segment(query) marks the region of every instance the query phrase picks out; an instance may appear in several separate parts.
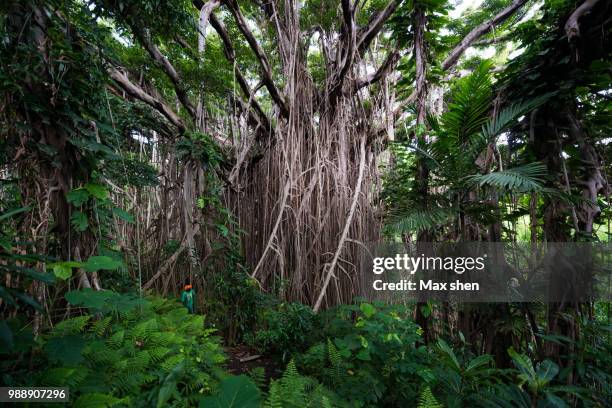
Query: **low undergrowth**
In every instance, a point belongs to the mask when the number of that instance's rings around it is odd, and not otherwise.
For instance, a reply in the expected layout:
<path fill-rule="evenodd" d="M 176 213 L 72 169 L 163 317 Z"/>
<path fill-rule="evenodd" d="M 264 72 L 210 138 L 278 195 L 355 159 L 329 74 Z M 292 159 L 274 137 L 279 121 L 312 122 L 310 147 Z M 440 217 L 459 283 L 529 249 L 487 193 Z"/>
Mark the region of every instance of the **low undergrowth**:
<path fill-rule="evenodd" d="M 227 376 L 221 367 L 225 359 L 219 339 L 213 336 L 214 330 L 206 328 L 204 316 L 190 315 L 184 307 L 176 302 L 158 297 L 141 298 L 130 295 L 122 295 L 109 291 L 96 292 L 88 290 L 70 292 L 65 296 L 73 307 L 80 307 L 82 314 L 62 321 L 46 334 L 28 344 L 23 342 L 9 357 L 2 365 L 2 371 L 7 373 L 3 379 L 6 385 L 69 387 L 71 401 L 75 407 L 120 406 L 139 407 L 195 406 L 202 397 L 217 391 L 220 380 Z M 10 371 L 8 366 L 15 363 L 19 366 Z"/>
<path fill-rule="evenodd" d="M 35 340 L 15 319 L 10 324 L 15 336 L 14 349 L 2 351 L 2 381 L 5 385 L 69 387 L 72 406 L 80 407 L 187 407 L 191 406 L 231 408 L 286 407 L 563 407 L 567 406 L 594 407 L 610 406 L 612 399 L 611 383 L 612 349 L 605 335 L 610 328 L 596 322 L 580 323 L 584 336 L 580 343 L 559 336 L 546 340 L 567 344 L 574 353 L 565 357 L 573 362 L 571 372 L 548 359 L 537 359 L 526 350 L 508 350 L 512 368 L 497 368 L 491 355 L 476 353 L 460 339 L 446 340 L 441 336 L 433 343 L 425 345 L 420 327 L 413 321 L 411 307 L 359 301 L 351 305 L 343 305 L 315 315 L 308 306 L 292 303 L 267 302 L 258 311 L 253 333 L 240 333 L 261 353 L 276 359 L 286 368 L 279 378 L 267 378 L 262 370 L 253 369 L 245 375 L 231 375 L 223 368 L 226 358 L 219 338 L 204 316 L 188 314 L 185 308 L 174 300 L 102 291 L 81 290 L 66 293 L 66 299 L 72 309 L 72 315 Z M 572 375 L 575 386 L 567 386 L 568 375 Z"/>

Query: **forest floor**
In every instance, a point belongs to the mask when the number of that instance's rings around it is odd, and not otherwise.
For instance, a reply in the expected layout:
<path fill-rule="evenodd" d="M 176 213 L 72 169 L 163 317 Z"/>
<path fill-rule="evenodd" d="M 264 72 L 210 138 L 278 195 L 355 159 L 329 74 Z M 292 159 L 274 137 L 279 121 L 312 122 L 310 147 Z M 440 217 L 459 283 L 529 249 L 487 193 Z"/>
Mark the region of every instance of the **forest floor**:
<path fill-rule="evenodd" d="M 283 372 L 283 367 L 275 360 L 269 356 L 261 355 L 254 349 L 246 345 L 238 345 L 233 347 L 226 347 L 225 351 L 228 357 L 226 368 L 231 374 L 238 375 L 245 374 L 259 367 L 264 369 L 266 383 L 268 384 L 271 379 L 279 378 Z"/>

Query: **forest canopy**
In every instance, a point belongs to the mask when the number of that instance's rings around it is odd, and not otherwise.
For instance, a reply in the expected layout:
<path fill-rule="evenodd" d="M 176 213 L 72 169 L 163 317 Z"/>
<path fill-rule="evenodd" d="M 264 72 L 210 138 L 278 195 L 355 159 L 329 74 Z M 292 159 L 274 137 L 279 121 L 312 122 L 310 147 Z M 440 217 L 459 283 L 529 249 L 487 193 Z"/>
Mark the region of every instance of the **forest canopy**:
<path fill-rule="evenodd" d="M 584 264 L 612 242 L 610 196 L 612 121 L 612 2 L 605 0 L 3 0 L 0 7 L 0 380 L 7 387 L 68 387 L 70 406 L 321 407 L 474 407 L 602 407 L 612 405 L 612 317 L 609 279 L 608 297 L 472 303 L 419 299 L 391 303 L 367 298 L 363 280 L 364 256 L 375 242 L 420 249 L 429 245 L 474 243 L 502 249 L 496 254 L 519 285 L 528 278 L 508 265 L 534 266 L 539 252 L 551 245 L 575 245 Z M 558 284 L 568 294 L 576 284 L 565 263 Z M 512 260 L 504 248 L 528 248 L 527 260 Z M 612 274 L 610 252 L 598 259 L 604 277 Z"/>

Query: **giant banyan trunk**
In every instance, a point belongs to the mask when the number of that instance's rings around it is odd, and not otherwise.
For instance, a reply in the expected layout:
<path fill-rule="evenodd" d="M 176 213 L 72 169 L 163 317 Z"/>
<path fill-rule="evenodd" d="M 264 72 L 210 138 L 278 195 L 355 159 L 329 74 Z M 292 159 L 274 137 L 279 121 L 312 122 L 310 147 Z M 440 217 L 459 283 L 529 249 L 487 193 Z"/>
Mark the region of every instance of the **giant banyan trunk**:
<path fill-rule="evenodd" d="M 318 91 L 307 69 L 298 22 L 298 7 L 285 10 L 280 37 L 282 63 L 285 81 L 283 92 L 289 112 L 288 117 L 280 118 L 263 156 L 242 170 L 238 188 L 229 198 L 230 205 L 246 235 L 244 239 L 244 253 L 253 275 L 264 287 L 286 299 L 315 305 L 325 286 L 327 274 L 332 273 L 320 306 L 351 301 L 358 294 L 361 245 L 378 239 L 380 224 L 376 212 L 375 188 L 365 187 L 378 185 L 376 173 L 376 144 L 373 136 L 378 114 L 384 115 L 384 110 L 375 104 L 366 108 L 352 85 L 359 57 L 350 65 L 346 80 L 337 89 L 335 80 L 341 75 L 342 65 L 338 62 L 350 52 L 336 43 L 336 54 L 328 67 L 328 79 L 324 91 Z M 366 149 L 360 149 L 360 142 L 364 136 Z"/>

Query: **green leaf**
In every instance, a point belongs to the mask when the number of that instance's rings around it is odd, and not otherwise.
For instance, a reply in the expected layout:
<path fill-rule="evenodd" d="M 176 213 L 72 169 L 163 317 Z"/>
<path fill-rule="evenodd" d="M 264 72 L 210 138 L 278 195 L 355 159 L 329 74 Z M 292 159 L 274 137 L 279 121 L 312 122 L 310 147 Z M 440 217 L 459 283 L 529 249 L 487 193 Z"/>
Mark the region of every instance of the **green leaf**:
<path fill-rule="evenodd" d="M 558 374 L 559 370 L 558 365 L 550 360 L 545 360 L 538 365 L 537 370 L 537 375 L 539 379 L 544 381 L 549 382 Z"/>
<path fill-rule="evenodd" d="M 461 367 L 457 358 L 455 354 L 449 345 L 444 340 L 440 338 L 437 343 L 440 350 L 448 356 L 453 367 L 456 371 L 460 371 Z"/>
<path fill-rule="evenodd" d="M 135 221 L 134 217 L 131 214 L 124 210 L 120 208 L 116 207 L 115 206 L 112 210 L 114 214 L 115 215 L 119 218 L 129 223 L 134 223 Z"/>
<path fill-rule="evenodd" d="M 71 224 L 76 231 L 81 232 L 87 230 L 88 226 L 89 226 L 87 217 L 84 213 L 80 211 L 77 211 L 72 214 L 71 219 Z"/>
<path fill-rule="evenodd" d="M 1 215 L 0 216 L 0 221 L 2 221 L 13 216 L 22 212 L 24 212 L 28 211 L 32 208 L 28 206 L 27 207 L 23 207 L 11 210 L 6 212 Z"/>
<path fill-rule="evenodd" d="M 251 380 L 244 374 L 239 376 L 232 376 L 222 381 L 220 385 L 220 392 L 216 395 L 202 399 L 199 404 L 200 408 L 260 408 L 261 399 L 259 390 Z"/>
<path fill-rule="evenodd" d="M 490 186 L 501 190 L 525 192 L 532 192 L 541 190 L 544 182 L 543 179 L 547 173 L 547 168 L 545 164 L 538 162 L 528 163 L 528 164 L 501 171 L 494 172 L 482 175 L 474 175 L 467 178 L 468 182 L 473 185 L 486 186 Z"/>
<path fill-rule="evenodd" d="M 85 288 L 85 289 L 69 291 L 65 296 L 65 299 L 72 305 L 95 309 L 102 309 L 108 300 L 117 296 L 116 293 L 109 291 L 95 291 L 90 288 Z"/>
<path fill-rule="evenodd" d="M 549 392 L 546 392 L 545 395 L 546 395 L 546 399 L 550 404 L 550 406 L 557 408 L 564 408 L 569 406 L 559 397 Z"/>
<path fill-rule="evenodd" d="M 53 272 L 56 277 L 62 280 L 66 280 L 70 278 L 72 275 L 72 268 L 69 266 L 59 263 L 61 264 L 55 264 L 53 267 Z"/>
<path fill-rule="evenodd" d="M 83 188 L 79 188 L 71 191 L 67 194 L 66 198 L 69 203 L 73 205 L 78 207 L 87 202 L 90 196 L 89 192 Z"/>
<path fill-rule="evenodd" d="M 49 273 L 44 273 L 39 271 L 32 268 L 9 264 L 2 266 L 6 269 L 14 271 L 18 273 L 26 275 L 32 279 L 49 284 L 52 284 L 56 281 L 53 275 Z"/>
<path fill-rule="evenodd" d="M 517 353 L 511 346 L 508 350 L 508 353 L 512 359 L 515 365 L 522 373 L 526 378 L 532 381 L 536 379 L 536 373 L 533 367 L 533 365 L 530 359 L 524 355 Z"/>
<path fill-rule="evenodd" d="M 224 225 L 220 224 L 216 224 L 216 226 L 220 233 L 225 237 L 227 237 L 229 234 L 229 229 Z"/>
<path fill-rule="evenodd" d="M 466 373 L 473 371 L 482 366 L 488 365 L 492 360 L 492 356 L 484 354 L 486 355 L 481 355 L 471 360 L 470 361 L 467 366 L 465 370 Z"/>
<path fill-rule="evenodd" d="M 6 251 L 6 252 L 10 252 L 12 248 L 13 244 L 12 240 L 9 238 L 4 236 L 0 236 L 0 247 Z"/>
<path fill-rule="evenodd" d="M 83 360 L 82 351 L 86 343 L 81 335 L 71 335 L 62 337 L 54 338 L 49 339 L 44 348 L 50 360 L 62 363 L 68 365 L 75 365 L 79 363 Z"/>
<path fill-rule="evenodd" d="M 369 318 L 373 316 L 376 312 L 376 308 L 372 305 L 368 303 L 361 303 L 360 305 L 360 309 L 366 318 Z"/>
<path fill-rule="evenodd" d="M 13 292 L 14 296 L 21 301 L 37 310 L 42 312 L 42 308 L 38 301 L 37 301 L 33 298 L 30 296 L 20 292 Z"/>
<path fill-rule="evenodd" d="M 355 357 L 360 360 L 365 361 L 371 361 L 370 351 L 367 349 L 363 349 L 357 353 Z"/>
<path fill-rule="evenodd" d="M 158 392 L 157 408 L 162 408 L 168 405 L 168 401 L 175 395 L 180 397 L 177 387 L 177 383 L 185 371 L 185 362 L 183 361 L 175 366 L 164 380 L 164 381 Z"/>
<path fill-rule="evenodd" d="M 126 403 L 126 398 L 120 399 L 111 395 L 95 392 L 97 393 L 89 393 L 81 395 L 74 403 L 73 408 L 91 408 L 110 407 Z"/>
<path fill-rule="evenodd" d="M 401 233 L 419 232 L 448 223 L 456 216 L 456 211 L 452 208 L 434 208 L 423 210 L 411 208 L 403 211 L 403 209 L 392 211 L 389 216 L 389 226 L 394 231 Z"/>
<path fill-rule="evenodd" d="M 133 294 L 119 294 L 110 290 L 100 291 L 96 291 L 89 288 L 84 289 L 71 291 L 66 293 L 65 298 L 70 304 L 96 310 L 96 311 L 109 312 L 121 311 L 122 313 L 126 313 L 138 307 L 142 307 L 147 301 Z"/>
<path fill-rule="evenodd" d="M 121 262 L 115 260 L 110 257 L 106 256 L 92 256 L 85 262 L 84 267 L 87 272 L 95 272 L 99 270 L 115 270 L 122 266 Z"/>
<path fill-rule="evenodd" d="M 0 299 L 1 299 L 8 304 L 13 306 L 16 305 L 15 299 L 14 298 L 9 291 L 4 286 L 0 285 Z"/>
<path fill-rule="evenodd" d="M 2 349 L 10 351 L 14 349 L 14 339 L 12 331 L 5 321 L 1 319 L 0 324 L 0 344 Z"/>
<path fill-rule="evenodd" d="M 108 191 L 106 187 L 106 186 L 100 184 L 92 183 L 87 183 L 84 187 L 89 193 L 90 194 L 97 199 L 98 199 L 102 200 L 107 198 L 108 196 Z"/>

